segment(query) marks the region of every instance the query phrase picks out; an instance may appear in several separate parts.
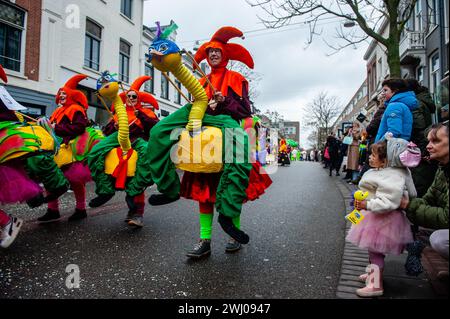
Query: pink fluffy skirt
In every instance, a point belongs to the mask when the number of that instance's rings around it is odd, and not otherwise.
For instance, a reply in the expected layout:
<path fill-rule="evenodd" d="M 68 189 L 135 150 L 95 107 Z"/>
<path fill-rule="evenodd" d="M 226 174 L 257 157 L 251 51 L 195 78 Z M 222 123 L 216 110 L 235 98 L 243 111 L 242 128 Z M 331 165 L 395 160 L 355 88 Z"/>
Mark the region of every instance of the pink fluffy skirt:
<path fill-rule="evenodd" d="M 394 211 L 386 213 L 380 213 L 376 214 L 369 211 L 364 211 L 363 209 L 362 213 L 365 217 L 360 224 L 352 226 L 347 236 L 346 240 L 362 248 L 368 249 L 368 250 L 385 254 L 393 254 L 398 255 L 402 253 L 406 244 L 412 242 L 413 238 L 410 226 L 410 223 L 403 211 Z"/>
<path fill-rule="evenodd" d="M 24 169 L 21 165 L 13 166 L 6 165 L 2 164 L 4 165 L 0 165 L 0 204 L 6 204 L 21 203 L 26 201 L 38 195 L 42 190 L 40 186 L 34 181 L 29 178 Z"/>
<path fill-rule="evenodd" d="M 64 167 L 63 172 L 68 181 L 72 184 L 74 183 L 77 184 L 85 184 L 91 181 L 92 181 L 91 173 L 87 165 L 82 162 L 76 162 L 71 164 Z"/>

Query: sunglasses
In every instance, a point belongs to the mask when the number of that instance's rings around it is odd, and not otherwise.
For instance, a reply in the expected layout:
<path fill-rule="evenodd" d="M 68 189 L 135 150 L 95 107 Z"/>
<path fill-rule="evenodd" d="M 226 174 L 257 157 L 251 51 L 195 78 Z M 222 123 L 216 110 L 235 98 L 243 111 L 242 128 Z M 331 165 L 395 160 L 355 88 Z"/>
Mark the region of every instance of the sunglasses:
<path fill-rule="evenodd" d="M 133 99 L 137 99 L 138 97 L 139 96 L 135 95 L 131 94 L 133 95 L 127 95 L 128 98 Z"/>

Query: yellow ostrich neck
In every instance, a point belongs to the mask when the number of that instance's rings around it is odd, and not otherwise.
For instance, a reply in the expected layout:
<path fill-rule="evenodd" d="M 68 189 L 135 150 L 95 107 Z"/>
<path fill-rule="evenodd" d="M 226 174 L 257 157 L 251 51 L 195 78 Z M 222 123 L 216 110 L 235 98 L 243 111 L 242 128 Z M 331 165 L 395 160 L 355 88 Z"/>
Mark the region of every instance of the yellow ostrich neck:
<path fill-rule="evenodd" d="M 180 63 L 176 69 L 172 72 L 176 78 L 180 81 L 193 96 L 194 100 L 189 117 L 189 122 L 186 129 L 193 130 L 201 129 L 201 123 L 205 113 L 208 106 L 208 98 L 204 89 L 199 82 L 187 68 L 181 63 Z"/>
<path fill-rule="evenodd" d="M 128 116 L 124 105 L 121 98 L 117 95 L 116 95 L 113 102 L 114 103 L 115 111 L 118 117 L 118 141 L 122 149 L 126 154 L 131 148 L 131 143 L 129 137 L 129 129 Z"/>

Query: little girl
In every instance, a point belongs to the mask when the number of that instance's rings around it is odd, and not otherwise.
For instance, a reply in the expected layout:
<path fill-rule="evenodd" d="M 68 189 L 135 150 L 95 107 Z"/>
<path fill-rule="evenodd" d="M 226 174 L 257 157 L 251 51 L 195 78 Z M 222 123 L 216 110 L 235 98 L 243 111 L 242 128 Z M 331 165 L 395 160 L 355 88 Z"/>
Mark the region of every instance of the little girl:
<path fill-rule="evenodd" d="M 23 223 L 24 222 L 20 219 L 10 216 L 0 209 L 0 247 L 4 248 L 8 248 L 12 244 L 16 237 Z"/>
<path fill-rule="evenodd" d="M 348 241 L 362 248 L 368 249 L 370 264 L 378 266 L 379 272 L 375 273 L 377 267 L 372 266 L 367 269 L 372 274 L 362 274 L 359 279 L 366 282 L 366 287 L 357 290 L 356 294 L 361 297 L 372 297 L 384 295 L 382 280 L 385 254 L 393 254 L 398 255 L 402 253 L 406 244 L 413 241 L 410 224 L 401 207 L 402 199 L 416 197 L 417 195 L 409 170 L 402 163 L 402 158 L 401 154 L 407 150 L 408 144 L 407 140 L 387 137 L 387 141 L 382 141 L 371 146 L 372 153 L 369 158 L 371 169 L 364 174 L 359 184 L 359 189 L 370 193 L 365 201 L 355 201 L 355 208 L 361 211 L 365 218 L 357 225 L 353 225 L 347 236 Z"/>

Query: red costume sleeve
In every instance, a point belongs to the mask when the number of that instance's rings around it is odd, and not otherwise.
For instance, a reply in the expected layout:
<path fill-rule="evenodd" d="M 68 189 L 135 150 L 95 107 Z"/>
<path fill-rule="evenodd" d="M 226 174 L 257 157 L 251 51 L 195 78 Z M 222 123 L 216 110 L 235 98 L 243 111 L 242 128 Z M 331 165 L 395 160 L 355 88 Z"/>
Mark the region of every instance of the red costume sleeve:
<path fill-rule="evenodd" d="M 56 135 L 63 138 L 63 143 L 67 144 L 71 140 L 84 133 L 86 128 L 89 124 L 87 117 L 81 112 L 76 112 L 73 117 L 72 123 L 66 116 L 60 122 L 60 123 L 55 125 L 55 131 Z"/>

